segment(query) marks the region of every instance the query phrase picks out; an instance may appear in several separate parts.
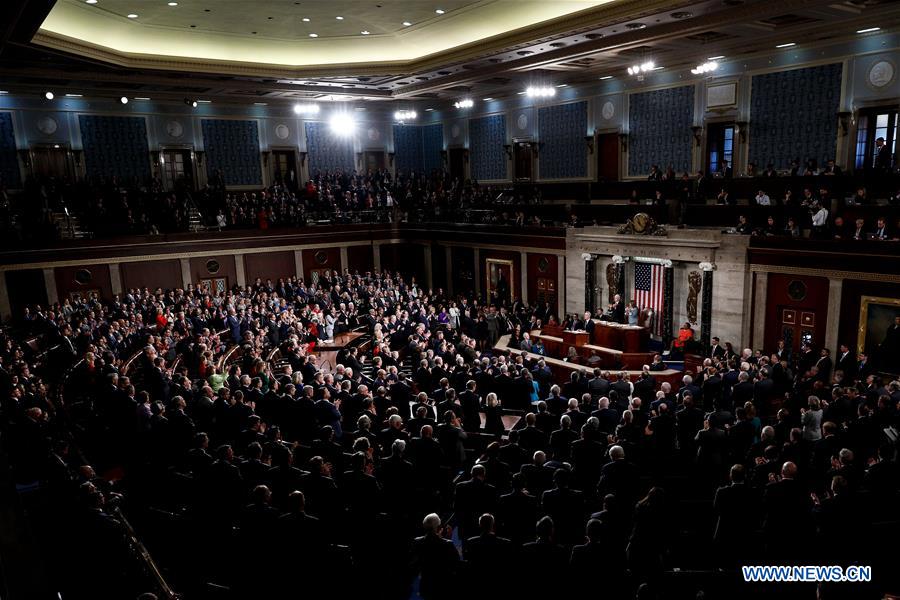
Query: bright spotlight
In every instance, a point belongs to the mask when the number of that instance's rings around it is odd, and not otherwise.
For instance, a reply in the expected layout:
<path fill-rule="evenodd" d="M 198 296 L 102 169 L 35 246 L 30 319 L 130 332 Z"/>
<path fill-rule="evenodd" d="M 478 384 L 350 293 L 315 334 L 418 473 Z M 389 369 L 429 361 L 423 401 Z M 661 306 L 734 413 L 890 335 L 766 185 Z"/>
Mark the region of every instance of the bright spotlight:
<path fill-rule="evenodd" d="M 53 92 L 49 91 L 48 91 L 44 93 L 44 98 L 48 100 L 53 100 L 55 96 Z"/>
<path fill-rule="evenodd" d="M 354 134 L 356 126 L 353 116 L 349 113 L 339 112 L 332 115 L 329 121 L 329 125 L 332 132 L 336 135 L 343 137 L 348 137 Z"/>
<path fill-rule="evenodd" d="M 119 100 L 122 105 L 127 104 L 129 100 L 128 99 L 127 97 L 123 96 L 119 98 Z"/>

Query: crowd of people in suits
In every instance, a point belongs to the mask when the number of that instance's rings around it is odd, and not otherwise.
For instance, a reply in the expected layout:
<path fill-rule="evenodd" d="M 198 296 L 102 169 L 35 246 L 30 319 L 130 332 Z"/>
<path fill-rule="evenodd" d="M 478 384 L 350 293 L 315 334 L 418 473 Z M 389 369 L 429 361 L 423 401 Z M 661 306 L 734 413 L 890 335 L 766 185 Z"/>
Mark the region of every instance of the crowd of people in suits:
<path fill-rule="evenodd" d="M 869 536 L 878 523 L 892 521 L 898 482 L 896 438 L 900 382 L 888 381 L 843 345 L 837 357 L 806 347 L 795 357 L 783 342 L 769 352 L 733 349 L 714 337 L 700 368 L 675 386 L 657 379 L 649 364 L 633 382 L 627 374 L 583 369 L 559 383 L 541 358 L 493 347 L 499 334 L 521 335 L 553 316 L 548 306 L 484 306 L 474 298 L 446 298 L 393 274 L 326 273 L 313 284 L 287 278 L 214 294 L 207 290 L 135 291 L 108 302 L 96 298 L 29 312 L 24 328 L 45 338 L 53 353 L 41 363 L 16 334 L 4 333 L 0 354 L 4 438 L 17 481 L 37 485 L 59 511 L 53 523 L 72 526 L 68 581 L 79 598 L 75 574 L 98 559 L 111 574 L 90 586 L 91 597 L 121 598 L 134 591 L 123 562 L 125 533 L 116 505 L 138 521 L 137 532 L 153 537 L 149 512 L 173 515 L 167 544 L 157 540 L 169 572 L 194 592 L 208 581 L 231 588 L 234 598 L 271 597 L 280 589 L 323 590 L 335 597 L 372 593 L 384 598 L 408 598 L 414 588 L 423 599 L 506 593 L 527 599 L 599 589 L 607 598 L 666 598 L 666 576 L 691 559 L 682 553 L 686 538 L 700 540 L 699 566 L 735 574 L 736 565 L 754 560 L 809 564 L 882 563 L 888 556 Z M 369 347 L 342 349 L 332 370 L 320 365 L 312 349 L 341 328 L 362 327 L 371 338 Z M 224 373 L 214 363 L 222 347 L 240 347 Z M 691 501 L 706 506 L 705 517 L 678 517 Z M 132 349 L 143 349 L 131 372 L 122 373 L 123 359 Z M 278 348 L 283 361 L 267 363 L 263 351 Z M 75 365 L 64 384 L 55 375 Z M 174 372 L 166 356 L 181 359 Z"/>

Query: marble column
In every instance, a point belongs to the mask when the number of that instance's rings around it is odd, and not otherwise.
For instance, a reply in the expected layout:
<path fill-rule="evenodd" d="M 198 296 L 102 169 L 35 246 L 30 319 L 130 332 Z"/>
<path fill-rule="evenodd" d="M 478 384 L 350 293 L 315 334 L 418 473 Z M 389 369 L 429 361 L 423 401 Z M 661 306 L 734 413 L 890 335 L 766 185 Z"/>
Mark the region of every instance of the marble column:
<path fill-rule="evenodd" d="M 838 330 L 842 296 L 843 279 L 837 278 L 829 278 L 829 285 L 828 304 L 825 337 L 825 347 L 831 351 L 832 356 L 836 356 L 838 352 Z"/>
<path fill-rule="evenodd" d="M 190 261 L 188 258 L 180 258 L 180 266 L 182 282 L 183 289 L 187 289 L 191 282 L 192 278 L 191 276 Z"/>
<path fill-rule="evenodd" d="M 8 290 L 6 282 L 6 272 L 0 270 L 0 323 L 8 321 L 12 318 L 10 300 L 9 302 Z"/>
<path fill-rule="evenodd" d="M 347 246 L 341 246 L 339 250 L 340 266 L 341 275 L 343 276 L 344 272 L 348 269 L 348 251 Z"/>
<path fill-rule="evenodd" d="M 584 288 L 585 299 L 584 302 L 584 310 L 592 313 L 596 312 L 595 300 L 596 274 L 596 257 L 588 252 L 581 255 L 584 262 L 585 271 Z"/>
<path fill-rule="evenodd" d="M 478 248 L 474 248 L 473 251 L 474 275 L 474 279 L 475 293 L 476 297 L 480 297 L 481 293 L 482 286 L 481 277 L 481 269 L 480 252 Z"/>
<path fill-rule="evenodd" d="M 446 266 L 446 282 L 447 286 L 446 291 L 448 297 L 453 297 L 453 278 L 452 255 L 452 246 L 446 245 L 448 246 L 444 246 Z"/>
<path fill-rule="evenodd" d="M 375 273 L 380 273 L 382 269 L 381 266 L 381 260 L 380 251 L 381 245 L 377 243 L 373 243 L 373 269 Z"/>
<path fill-rule="evenodd" d="M 663 330 L 662 335 L 664 348 L 668 348 L 673 338 L 674 318 L 674 270 L 672 260 L 667 260 L 663 262 L 664 270 L 663 310 Z"/>
<path fill-rule="evenodd" d="M 768 273 L 764 272 L 755 272 L 754 304 L 753 329 L 750 348 L 762 348 L 764 344 L 767 300 L 768 277 Z"/>
<path fill-rule="evenodd" d="M 432 257 L 432 248 L 430 244 L 425 244 L 423 252 L 424 254 L 425 283 L 429 289 L 434 289 Z"/>
<path fill-rule="evenodd" d="M 109 266 L 111 289 L 112 295 L 121 295 L 123 292 L 123 288 L 121 276 L 120 263 L 110 263 Z"/>
<path fill-rule="evenodd" d="M 557 266 L 557 296 L 558 300 L 557 305 L 557 317 L 560 324 L 565 313 L 566 301 L 566 293 L 565 278 L 566 268 L 564 255 L 558 255 L 557 258 L 558 265 Z"/>
<path fill-rule="evenodd" d="M 294 250 L 295 274 L 298 279 L 303 279 L 304 268 L 302 250 Z"/>
<path fill-rule="evenodd" d="M 523 251 L 520 251 L 520 289 L 519 298 L 524 305 L 527 305 L 529 301 L 528 292 L 528 273 L 527 252 Z"/>
<path fill-rule="evenodd" d="M 708 262 L 700 262 L 699 267 L 702 272 L 701 313 L 701 343 L 705 349 L 710 346 L 711 342 L 712 299 L 713 277 L 713 272 L 717 266 Z"/>
<path fill-rule="evenodd" d="M 43 274 L 45 285 L 48 305 L 52 305 L 59 302 L 58 294 L 54 270 L 51 268 L 43 268 Z"/>
<path fill-rule="evenodd" d="M 238 286 L 245 287 L 247 284 L 246 279 L 244 259 L 244 253 L 235 253 L 234 256 L 235 264 L 235 268 L 236 282 Z"/>
<path fill-rule="evenodd" d="M 625 264 L 628 259 L 629 258 L 618 255 L 614 255 L 612 258 L 612 262 L 616 265 L 616 269 L 617 273 L 616 278 L 617 283 L 615 290 L 610 290 L 612 295 L 619 294 L 623 303 L 625 300 L 624 294 L 625 286 Z"/>

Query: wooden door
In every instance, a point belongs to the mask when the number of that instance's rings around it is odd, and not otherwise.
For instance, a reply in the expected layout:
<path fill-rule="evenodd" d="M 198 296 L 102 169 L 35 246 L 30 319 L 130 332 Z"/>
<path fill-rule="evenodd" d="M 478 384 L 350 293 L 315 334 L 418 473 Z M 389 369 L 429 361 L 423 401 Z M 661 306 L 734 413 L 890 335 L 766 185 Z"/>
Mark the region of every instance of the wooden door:
<path fill-rule="evenodd" d="M 164 149 L 161 154 L 163 182 L 167 190 L 185 189 L 190 190 L 194 190 L 193 179 L 193 167 L 191 157 L 191 151 L 187 149 Z"/>
<path fill-rule="evenodd" d="M 72 172 L 68 149 L 59 145 L 52 146 L 43 146 L 35 147 L 31 148 L 33 173 L 36 178 L 50 178 L 63 179 L 71 176 Z"/>
<path fill-rule="evenodd" d="M 465 180 L 465 157 L 466 149 L 462 148 L 451 148 L 449 151 L 449 169 L 452 180 L 453 179 Z"/>
<path fill-rule="evenodd" d="M 365 161 L 364 168 L 365 171 L 376 171 L 385 168 L 385 152 L 380 150 L 378 151 L 365 151 L 364 156 Z"/>
<path fill-rule="evenodd" d="M 597 171 L 599 181 L 617 181 L 619 177 L 619 149 L 618 134 L 614 133 L 608 133 L 597 135 Z"/>
<path fill-rule="evenodd" d="M 525 141 L 517 141 L 514 145 L 514 171 L 516 181 L 533 181 L 533 143 Z"/>

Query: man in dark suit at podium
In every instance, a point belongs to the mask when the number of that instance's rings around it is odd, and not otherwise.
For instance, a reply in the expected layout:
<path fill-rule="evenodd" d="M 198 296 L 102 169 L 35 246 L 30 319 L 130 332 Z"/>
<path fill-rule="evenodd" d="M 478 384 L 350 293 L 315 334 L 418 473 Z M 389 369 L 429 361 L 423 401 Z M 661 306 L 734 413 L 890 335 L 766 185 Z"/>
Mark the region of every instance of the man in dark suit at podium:
<path fill-rule="evenodd" d="M 582 322 L 580 320 L 581 328 L 589 334 L 589 340 L 593 340 L 593 335 L 595 327 L 595 324 L 592 319 L 592 313 L 589 311 L 585 311 Z"/>

